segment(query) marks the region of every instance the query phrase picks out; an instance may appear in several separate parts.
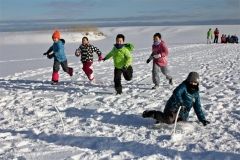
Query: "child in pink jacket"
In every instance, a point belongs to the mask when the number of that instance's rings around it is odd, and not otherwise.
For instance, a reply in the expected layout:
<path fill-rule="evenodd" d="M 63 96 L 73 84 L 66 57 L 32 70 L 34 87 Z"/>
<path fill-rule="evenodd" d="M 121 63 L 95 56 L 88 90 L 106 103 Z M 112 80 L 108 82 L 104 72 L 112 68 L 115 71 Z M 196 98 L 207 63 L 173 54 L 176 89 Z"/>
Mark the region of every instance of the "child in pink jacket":
<path fill-rule="evenodd" d="M 168 67 L 167 69 L 168 61 L 168 49 L 164 41 L 162 40 L 161 39 L 161 34 L 159 33 L 155 33 L 153 37 L 153 40 L 154 42 L 152 46 L 152 53 L 147 61 L 148 64 L 152 59 L 153 61 L 152 77 L 153 83 L 156 85 L 151 89 L 156 89 L 159 87 L 160 79 L 160 72 L 161 72 L 165 75 L 167 80 L 169 80 L 169 84 L 172 85 L 173 83 L 172 77 L 168 74 Z"/>

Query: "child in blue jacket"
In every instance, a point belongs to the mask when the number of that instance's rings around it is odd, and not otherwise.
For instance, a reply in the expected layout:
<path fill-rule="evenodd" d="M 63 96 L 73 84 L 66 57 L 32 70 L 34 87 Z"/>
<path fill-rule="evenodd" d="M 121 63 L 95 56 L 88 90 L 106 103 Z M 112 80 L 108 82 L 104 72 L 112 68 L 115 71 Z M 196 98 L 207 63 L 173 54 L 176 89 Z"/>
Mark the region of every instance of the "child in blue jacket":
<path fill-rule="evenodd" d="M 53 71 L 52 76 L 52 83 L 53 85 L 58 84 L 59 79 L 59 75 L 58 72 L 60 68 L 60 64 L 65 73 L 66 71 L 71 77 L 73 74 L 73 68 L 69 67 L 68 66 L 67 59 L 65 55 L 64 48 L 65 41 L 64 39 L 60 39 L 60 32 L 56 30 L 53 34 L 52 37 L 52 38 L 54 42 L 53 44 L 46 53 L 42 54 L 44 55 L 48 55 L 46 56 L 50 59 L 54 57 Z M 52 54 L 50 53 L 53 52 Z"/>
<path fill-rule="evenodd" d="M 168 101 L 163 112 L 159 111 L 152 110 L 148 110 L 144 111 L 142 115 L 144 118 L 149 117 L 156 119 L 156 123 L 160 122 L 170 124 L 174 123 L 176 116 L 178 110 L 180 106 L 182 106 L 177 121 L 187 121 L 191 108 L 193 107 L 199 121 L 205 126 L 210 123 L 210 122 L 205 119 L 205 116 L 202 110 L 199 93 L 199 74 L 196 72 L 190 72 L 186 80 L 184 81 L 174 90 L 172 95 Z"/>

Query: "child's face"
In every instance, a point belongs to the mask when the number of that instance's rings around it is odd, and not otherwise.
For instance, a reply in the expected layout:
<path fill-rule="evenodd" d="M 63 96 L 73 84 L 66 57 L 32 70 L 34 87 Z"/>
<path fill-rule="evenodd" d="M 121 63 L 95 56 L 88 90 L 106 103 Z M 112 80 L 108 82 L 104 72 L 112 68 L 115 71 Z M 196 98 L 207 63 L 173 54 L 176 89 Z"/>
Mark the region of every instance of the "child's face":
<path fill-rule="evenodd" d="M 157 36 L 154 36 L 153 39 L 154 42 L 159 42 L 160 40 L 161 39 Z"/>
<path fill-rule="evenodd" d="M 124 42 L 122 38 L 117 38 L 116 40 L 116 44 L 124 44 Z"/>
<path fill-rule="evenodd" d="M 58 42 L 60 40 L 57 38 L 53 38 L 54 43 L 55 42 Z"/>
<path fill-rule="evenodd" d="M 82 44 L 85 45 L 89 44 L 88 43 L 88 40 L 85 38 L 82 39 Z"/>

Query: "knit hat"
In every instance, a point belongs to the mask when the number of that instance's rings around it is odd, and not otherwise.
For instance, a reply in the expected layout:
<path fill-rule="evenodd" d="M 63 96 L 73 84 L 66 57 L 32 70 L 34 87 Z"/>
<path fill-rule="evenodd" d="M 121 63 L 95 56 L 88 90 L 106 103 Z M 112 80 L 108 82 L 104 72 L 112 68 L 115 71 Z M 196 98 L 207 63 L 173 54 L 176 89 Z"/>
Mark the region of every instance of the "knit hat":
<path fill-rule="evenodd" d="M 52 39 L 57 39 L 55 38 L 60 39 L 60 33 L 57 29 L 56 32 L 55 30 L 52 36 Z"/>
<path fill-rule="evenodd" d="M 192 82 L 199 83 L 199 74 L 196 72 L 190 72 L 186 80 L 188 82 Z"/>

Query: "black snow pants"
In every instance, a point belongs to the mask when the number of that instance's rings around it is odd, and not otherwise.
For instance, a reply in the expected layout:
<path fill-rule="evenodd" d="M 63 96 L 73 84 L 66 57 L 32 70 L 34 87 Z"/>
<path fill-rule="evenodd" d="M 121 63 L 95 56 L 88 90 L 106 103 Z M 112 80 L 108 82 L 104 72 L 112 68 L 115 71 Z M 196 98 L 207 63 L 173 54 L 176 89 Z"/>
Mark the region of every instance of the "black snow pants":
<path fill-rule="evenodd" d="M 126 79 L 125 80 L 129 81 L 132 80 L 133 71 L 132 66 L 130 66 L 127 68 L 119 69 L 115 68 L 114 71 L 114 79 L 115 89 L 117 93 L 117 94 L 121 94 L 122 92 L 121 77 L 122 73 L 124 75 L 122 76 Z"/>

